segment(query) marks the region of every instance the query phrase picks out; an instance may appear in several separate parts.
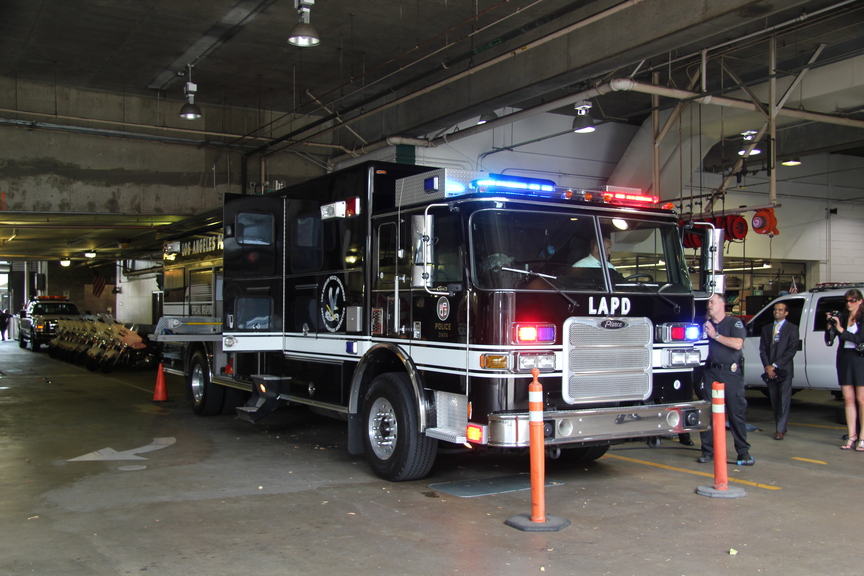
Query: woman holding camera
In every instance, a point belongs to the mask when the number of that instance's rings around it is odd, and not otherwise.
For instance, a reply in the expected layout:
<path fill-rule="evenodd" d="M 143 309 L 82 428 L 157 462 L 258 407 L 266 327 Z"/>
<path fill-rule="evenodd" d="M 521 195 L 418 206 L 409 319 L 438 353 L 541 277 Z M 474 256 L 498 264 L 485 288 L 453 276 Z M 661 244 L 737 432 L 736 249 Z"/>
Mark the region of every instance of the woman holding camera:
<path fill-rule="evenodd" d="M 864 356 L 858 355 L 856 347 L 864 341 L 864 308 L 861 303 L 864 296 L 858 289 L 851 289 L 845 292 L 846 310 L 838 315 L 836 312 L 828 313 L 829 330 L 835 333 L 839 342 L 836 364 L 838 379 L 843 394 L 848 432 L 847 441 L 840 448 L 846 450 L 854 449 L 864 453 L 864 423 L 856 430 L 859 414 L 864 417 Z"/>

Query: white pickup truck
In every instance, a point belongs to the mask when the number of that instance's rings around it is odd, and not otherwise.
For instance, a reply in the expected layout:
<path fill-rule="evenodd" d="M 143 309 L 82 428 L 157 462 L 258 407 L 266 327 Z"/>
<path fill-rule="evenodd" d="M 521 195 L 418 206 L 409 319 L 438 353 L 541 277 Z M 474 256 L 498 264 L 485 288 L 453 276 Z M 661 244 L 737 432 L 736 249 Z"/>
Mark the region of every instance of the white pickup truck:
<path fill-rule="evenodd" d="M 773 322 L 772 310 L 775 303 L 784 301 L 789 311 L 787 320 L 798 326 L 801 343 L 801 348 L 794 358 L 794 369 L 793 390 L 812 389 L 839 391 L 835 365 L 837 342 L 831 347 L 826 345 L 824 335 L 826 327 L 826 312 L 845 310 L 845 292 L 852 287 L 864 291 L 864 284 L 825 283 L 807 292 L 780 296 L 767 305 L 747 323 L 747 335 L 744 347 L 744 381 L 748 387 L 766 387 L 761 377 L 764 371 L 759 355 L 759 341 L 762 327 L 766 324 Z"/>

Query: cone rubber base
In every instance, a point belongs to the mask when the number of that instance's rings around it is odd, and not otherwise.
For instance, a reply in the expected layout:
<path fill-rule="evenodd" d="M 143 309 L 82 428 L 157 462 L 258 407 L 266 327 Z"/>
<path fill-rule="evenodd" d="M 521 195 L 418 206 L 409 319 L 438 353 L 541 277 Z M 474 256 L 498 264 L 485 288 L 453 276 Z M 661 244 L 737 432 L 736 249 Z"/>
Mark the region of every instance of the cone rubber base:
<path fill-rule="evenodd" d="M 546 522 L 532 522 L 530 514 L 520 514 L 507 519 L 504 524 L 526 532 L 547 532 L 558 531 L 570 525 L 571 521 L 552 515 L 546 515 Z"/>

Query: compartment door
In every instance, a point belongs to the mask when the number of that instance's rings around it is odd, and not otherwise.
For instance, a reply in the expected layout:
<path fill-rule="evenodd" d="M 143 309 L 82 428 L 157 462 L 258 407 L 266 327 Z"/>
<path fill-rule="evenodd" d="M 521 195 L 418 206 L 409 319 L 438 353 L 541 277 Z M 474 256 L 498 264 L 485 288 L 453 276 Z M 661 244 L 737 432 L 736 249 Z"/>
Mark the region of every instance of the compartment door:
<path fill-rule="evenodd" d="M 230 195 L 225 199 L 224 216 L 224 272 L 223 333 L 230 334 L 256 335 L 255 339 L 243 338 L 236 350 L 281 350 L 281 335 L 284 323 L 284 199 L 275 197 L 257 197 Z"/>

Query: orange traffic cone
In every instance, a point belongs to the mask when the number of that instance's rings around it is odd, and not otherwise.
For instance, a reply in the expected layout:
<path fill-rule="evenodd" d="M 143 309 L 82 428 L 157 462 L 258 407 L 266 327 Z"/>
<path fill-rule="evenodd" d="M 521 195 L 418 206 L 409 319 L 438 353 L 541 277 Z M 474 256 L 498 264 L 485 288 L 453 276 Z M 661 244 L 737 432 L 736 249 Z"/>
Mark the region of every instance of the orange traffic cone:
<path fill-rule="evenodd" d="M 153 401 L 160 402 L 168 401 L 165 378 L 163 370 L 163 364 L 159 363 L 154 394 Z"/>

